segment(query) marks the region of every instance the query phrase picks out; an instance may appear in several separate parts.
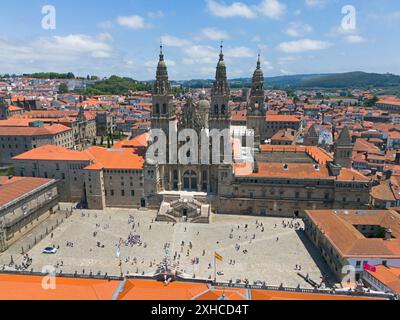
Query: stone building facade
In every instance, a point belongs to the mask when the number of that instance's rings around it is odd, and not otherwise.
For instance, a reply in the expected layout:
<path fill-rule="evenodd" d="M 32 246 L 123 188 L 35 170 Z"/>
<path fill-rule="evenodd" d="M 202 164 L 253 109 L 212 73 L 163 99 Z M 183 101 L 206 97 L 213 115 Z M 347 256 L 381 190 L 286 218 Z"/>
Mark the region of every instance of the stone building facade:
<path fill-rule="evenodd" d="M 283 128 L 291 128 L 298 131 L 302 128 L 301 120 L 293 116 L 266 116 L 264 105 L 265 98 L 263 86 L 264 80 L 259 58 L 253 77 L 253 83 L 248 102 L 247 115 L 247 128 L 254 130 L 256 160 L 252 174 L 240 175 L 240 164 L 225 164 L 222 160 L 220 165 L 165 164 L 146 162 L 144 173 L 145 192 L 148 205 L 158 207 L 172 192 L 203 192 L 215 212 L 271 216 L 302 217 L 306 209 L 341 208 L 367 208 L 371 184 L 369 179 L 351 168 L 351 151 L 353 147 L 347 129 L 343 131 L 336 144 L 336 153 L 334 157 L 317 147 L 312 147 L 308 154 L 306 150 L 290 152 L 287 148 L 277 156 L 275 150 L 270 150 L 270 157 L 256 147 L 273 132 Z M 232 129 L 229 106 L 230 94 L 222 48 L 217 66 L 215 80 L 211 93 L 211 99 L 209 103 L 203 95 L 197 104 L 188 96 L 180 114 L 176 115 L 176 108 L 169 88 L 167 68 L 161 51 L 153 97 L 152 129 L 161 129 L 169 136 L 168 122 L 177 121 L 179 129 L 192 128 L 199 132 L 202 128 L 213 129 Z M 303 153 L 302 157 L 295 157 Z"/>
<path fill-rule="evenodd" d="M 58 124 L 52 125 L 45 125 L 39 122 L 32 122 L 29 127 L 20 127 L 12 126 L 14 127 L 0 126 L 0 165 L 8 165 L 12 163 L 11 159 L 16 156 L 32 149 L 47 145 L 53 145 L 68 148 L 73 148 L 74 146 L 73 134 L 71 129 L 63 125 Z"/>
<path fill-rule="evenodd" d="M 9 246 L 45 219 L 57 209 L 59 200 L 56 180 L 50 179 L 33 178 L 11 177 L 0 177 L 0 252 L 4 252 Z"/>

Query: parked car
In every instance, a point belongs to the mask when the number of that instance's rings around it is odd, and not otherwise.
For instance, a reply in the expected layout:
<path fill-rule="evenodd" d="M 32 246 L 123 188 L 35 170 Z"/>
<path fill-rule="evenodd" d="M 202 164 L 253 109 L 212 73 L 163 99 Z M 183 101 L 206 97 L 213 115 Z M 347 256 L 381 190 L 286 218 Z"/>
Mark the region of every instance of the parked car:
<path fill-rule="evenodd" d="M 45 254 L 56 254 L 58 250 L 56 249 L 58 248 L 50 247 L 46 247 L 43 251 L 42 253 Z"/>

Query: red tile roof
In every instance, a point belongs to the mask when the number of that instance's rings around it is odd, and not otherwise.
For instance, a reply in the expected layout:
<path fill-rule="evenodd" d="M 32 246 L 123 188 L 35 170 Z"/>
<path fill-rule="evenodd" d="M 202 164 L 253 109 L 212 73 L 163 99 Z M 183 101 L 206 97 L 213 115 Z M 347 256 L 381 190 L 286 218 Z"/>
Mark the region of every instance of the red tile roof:
<path fill-rule="evenodd" d="M 313 211 L 306 211 L 306 214 L 310 220 L 322 230 L 324 235 L 344 258 L 362 257 L 367 258 L 381 258 L 400 259 L 400 216 L 397 212 L 390 210 L 374 210 L 370 211 L 364 210 L 315 210 Z M 386 240 L 374 238 L 372 239 L 367 238 L 356 229 L 353 225 L 373 225 L 391 229 L 395 238 L 391 240 Z"/>
<path fill-rule="evenodd" d="M 0 126 L 0 136 L 52 136 L 65 132 L 72 130 L 70 128 L 60 124 L 55 124 L 53 125 L 45 125 L 42 127 L 4 127 Z"/>
<path fill-rule="evenodd" d="M 14 177 L 10 179 L 7 177 L 0 177 L 0 207 L 18 198 L 23 196 L 28 193 L 43 187 L 51 182 L 55 183 L 55 180 L 39 178 L 21 177 Z"/>

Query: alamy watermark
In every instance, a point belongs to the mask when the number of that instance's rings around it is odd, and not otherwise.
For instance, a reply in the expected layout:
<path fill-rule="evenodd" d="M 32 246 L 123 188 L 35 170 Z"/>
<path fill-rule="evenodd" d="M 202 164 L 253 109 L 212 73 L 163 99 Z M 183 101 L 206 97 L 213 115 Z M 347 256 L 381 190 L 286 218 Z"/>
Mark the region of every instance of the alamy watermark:
<path fill-rule="evenodd" d="M 55 267 L 51 265 L 47 265 L 42 268 L 42 273 L 46 275 L 43 278 L 41 283 L 43 291 L 44 290 L 56 290 L 56 271 Z"/>
<path fill-rule="evenodd" d="M 168 137 L 163 129 L 152 129 L 150 132 L 150 139 L 151 143 L 146 154 L 146 160 L 148 163 L 193 165 L 227 164 L 240 163 L 243 165 L 238 168 L 241 174 L 249 174 L 253 172 L 254 166 L 254 130 L 249 129 L 233 131 L 229 129 L 224 129 L 220 130 L 216 129 L 202 129 L 200 133 L 200 138 L 197 131 L 193 129 L 185 129 L 178 132 L 176 121 L 169 122 Z M 245 146 L 242 145 L 245 141 Z"/>
<path fill-rule="evenodd" d="M 357 28 L 357 18 L 356 9 L 354 6 L 350 5 L 346 5 L 342 7 L 342 14 L 346 16 L 342 17 L 341 27 L 344 31 L 351 32 L 356 30 Z"/>
<path fill-rule="evenodd" d="M 56 28 L 56 8 L 52 5 L 47 5 L 42 7 L 41 13 L 44 15 L 41 21 L 41 25 L 44 30 L 55 30 Z"/>

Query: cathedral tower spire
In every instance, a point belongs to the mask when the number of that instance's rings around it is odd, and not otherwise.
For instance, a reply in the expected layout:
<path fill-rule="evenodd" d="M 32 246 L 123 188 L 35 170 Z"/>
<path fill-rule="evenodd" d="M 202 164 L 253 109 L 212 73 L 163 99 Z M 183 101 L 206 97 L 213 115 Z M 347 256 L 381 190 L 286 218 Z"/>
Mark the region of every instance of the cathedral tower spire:
<path fill-rule="evenodd" d="M 255 141 L 255 145 L 257 146 L 265 141 L 266 137 L 264 137 L 264 130 L 266 110 L 265 109 L 264 77 L 263 72 L 261 68 L 261 56 L 262 55 L 258 54 L 257 66 L 253 74 L 252 82 L 252 86 L 248 103 L 247 114 L 247 125 L 248 129 L 254 130 Z"/>
<path fill-rule="evenodd" d="M 158 63 L 156 75 L 156 80 L 154 86 L 154 92 L 152 93 L 159 95 L 164 95 L 170 93 L 170 86 L 168 76 L 168 72 L 166 64 L 164 58 L 163 47 L 161 43 L 160 48 L 159 61 Z"/>
<path fill-rule="evenodd" d="M 255 71 L 254 72 L 252 80 L 252 85 L 251 96 L 264 97 L 264 77 L 263 72 L 261 68 L 260 54 L 258 54 L 257 66 Z"/>
<path fill-rule="evenodd" d="M 339 165 L 345 168 L 352 168 L 352 154 L 354 146 L 352 142 L 351 136 L 349 128 L 345 126 L 339 136 L 334 145 L 334 162 Z"/>
<path fill-rule="evenodd" d="M 220 116 L 227 117 L 229 116 L 229 105 L 230 91 L 228 82 L 227 77 L 226 67 L 224 59 L 223 47 L 223 43 L 221 42 L 221 48 L 219 56 L 219 60 L 217 65 L 216 72 L 215 80 L 211 91 L 212 105 L 212 115 L 218 117 Z"/>

